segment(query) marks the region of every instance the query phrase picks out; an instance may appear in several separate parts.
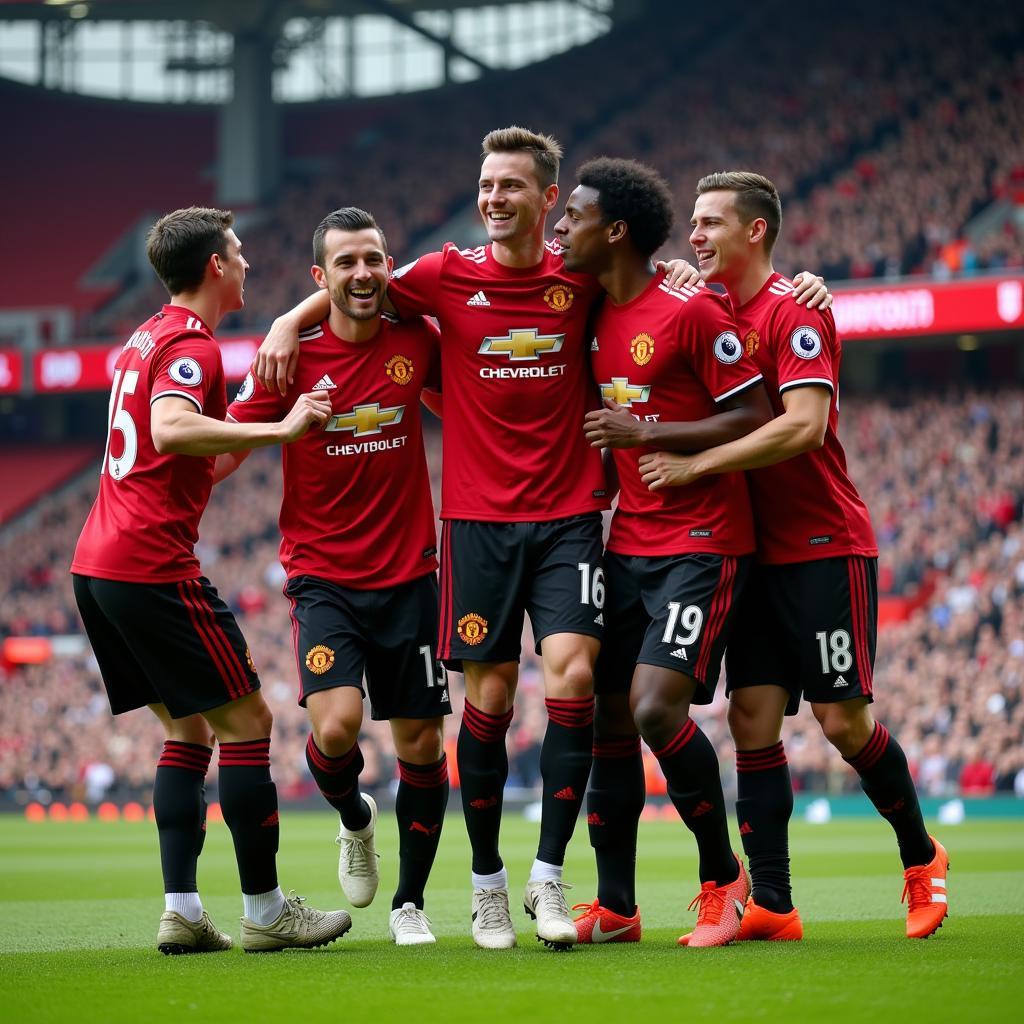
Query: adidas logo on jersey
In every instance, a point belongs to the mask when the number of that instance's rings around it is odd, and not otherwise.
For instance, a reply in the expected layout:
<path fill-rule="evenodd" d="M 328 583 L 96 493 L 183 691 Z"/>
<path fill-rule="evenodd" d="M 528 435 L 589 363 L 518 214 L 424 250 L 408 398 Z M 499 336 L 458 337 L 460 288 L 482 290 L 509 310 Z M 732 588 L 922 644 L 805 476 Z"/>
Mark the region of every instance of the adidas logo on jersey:
<path fill-rule="evenodd" d="M 472 296 L 467 302 L 467 306 L 484 307 L 488 307 L 491 305 L 489 301 L 482 290 Z"/>
<path fill-rule="evenodd" d="M 840 688 L 845 687 L 849 684 L 841 674 L 836 679 L 834 683 L 834 688 Z"/>
<path fill-rule="evenodd" d="M 592 340 L 590 348 L 591 351 L 599 351 L 599 347 L 598 338 L 595 336 Z"/>
<path fill-rule="evenodd" d="M 688 656 L 686 652 L 685 648 L 681 647 L 676 649 L 671 652 L 671 656 L 677 658 L 688 661 Z"/>
<path fill-rule="evenodd" d="M 331 379 L 329 375 L 325 374 L 320 379 L 313 387 L 312 390 L 328 390 L 337 387 Z"/>

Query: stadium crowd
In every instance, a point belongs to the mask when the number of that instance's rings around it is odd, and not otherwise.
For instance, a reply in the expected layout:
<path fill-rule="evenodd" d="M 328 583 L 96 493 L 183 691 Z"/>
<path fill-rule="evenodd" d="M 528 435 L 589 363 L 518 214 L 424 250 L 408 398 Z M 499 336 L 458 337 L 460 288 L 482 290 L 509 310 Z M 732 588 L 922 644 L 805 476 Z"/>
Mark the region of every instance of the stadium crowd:
<path fill-rule="evenodd" d="M 1024 444 L 1024 390 L 1005 390 L 844 399 L 842 431 L 852 474 L 872 511 L 880 545 L 880 591 L 912 611 L 881 633 L 875 675 L 878 717 L 900 735 L 923 794 L 937 796 L 1024 792 Z M 144 711 L 112 719 L 95 665 L 87 649 L 31 666 L 0 665 L 0 801 L 145 799 L 162 743 L 161 727 Z M 316 793 L 303 757 L 308 717 L 296 703 L 295 660 L 277 556 L 280 476 L 275 453 L 258 451 L 237 474 L 217 488 L 202 526 L 200 561 L 239 617 L 275 715 L 273 762 L 282 797 L 298 801 Z M 0 594 L 0 636 L 80 634 L 67 569 L 74 543 L 94 496 L 96 479 L 90 472 L 0 534 L 0 563 L 7 586 Z M 517 711 L 509 734 L 510 784 L 530 789 L 537 779 L 545 717 L 540 666 L 527 635 Z M 830 748 L 806 709 L 787 723 L 784 737 L 795 786 L 804 791 L 837 793 L 855 789 L 856 777 Z M 360 744 L 367 762 L 363 777 L 369 791 L 387 790 L 396 768 L 387 723 L 366 722 Z M 728 786 L 734 772 L 722 698 L 696 715 L 718 750 Z M 453 746 L 462 705 L 461 677 L 452 675 L 455 720 L 446 731 Z M 440 438 L 431 430 L 429 456 L 436 487 Z M 660 781 L 652 762 L 650 790 L 656 793 Z"/>
<path fill-rule="evenodd" d="M 667 176 L 677 199 L 677 228 L 665 251 L 686 257 L 693 189 L 698 179 L 713 169 L 750 167 L 776 181 L 786 205 L 786 223 L 774 262 L 785 274 L 811 267 L 833 281 L 923 273 L 942 277 L 1024 265 L 1024 103 L 1024 33 L 1015 5 L 998 0 L 986 6 L 986 18 L 964 19 L 950 0 L 927 6 L 873 3 L 838 7 L 825 19 L 804 23 L 774 18 L 770 10 L 697 38 L 685 10 L 625 30 L 536 67 L 507 73 L 500 88 L 482 91 L 469 84 L 356 113 L 367 123 L 350 129 L 348 111 L 322 111 L 318 135 L 337 138 L 336 148 L 316 159 L 321 171 L 294 181 L 242 231 L 251 266 L 245 311 L 225 321 L 222 329 L 261 328 L 311 290 L 309 237 L 321 214 L 350 203 L 372 210 L 387 234 L 398 265 L 418 254 L 428 235 L 473 202 L 479 140 L 495 124 L 519 122 L 574 142 L 564 161 L 563 187 L 581 161 L 598 154 L 642 158 Z M 134 327 L 162 297 L 156 285 L 87 321 L 84 333 L 116 336 Z M 999 201 L 1011 212 L 970 240 L 967 229 L 974 216 Z M 294 125 L 288 147 L 299 155 L 311 137 Z M 603 66 L 629 67 L 629 77 L 592 73 Z M 722 74 L 722 63 L 732 61 L 742 73 Z M 770 49 L 772 61 L 745 59 Z M 876 32 L 875 6 L 887 30 Z M 686 62 L 669 59 L 672 53 L 688 53 Z"/>

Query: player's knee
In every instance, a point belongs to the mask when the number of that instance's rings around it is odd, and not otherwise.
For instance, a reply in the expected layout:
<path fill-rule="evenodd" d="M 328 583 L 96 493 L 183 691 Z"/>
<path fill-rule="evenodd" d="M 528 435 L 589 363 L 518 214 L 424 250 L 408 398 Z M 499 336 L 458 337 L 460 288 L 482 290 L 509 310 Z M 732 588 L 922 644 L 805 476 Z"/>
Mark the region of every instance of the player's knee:
<path fill-rule="evenodd" d="M 861 750 L 870 738 L 873 722 L 867 709 L 855 707 L 840 703 L 829 705 L 818 705 L 814 707 L 814 713 L 827 740 L 845 757 L 853 757 Z"/>
<path fill-rule="evenodd" d="M 252 729 L 257 732 L 262 736 L 270 736 L 273 725 L 273 714 L 270 708 L 265 701 L 261 700 L 253 705 L 250 710 Z"/>
<path fill-rule="evenodd" d="M 662 746 L 667 733 L 671 731 L 672 723 L 678 716 L 678 710 L 671 707 L 656 695 L 643 695 L 633 702 L 632 711 L 636 727 L 646 741 L 656 747 Z"/>
<path fill-rule="evenodd" d="M 556 699 L 591 697 L 594 687 L 593 667 L 590 658 L 582 652 L 567 659 L 561 664 L 553 667 L 549 674 L 546 686 L 546 696 Z"/>
<path fill-rule="evenodd" d="M 329 757 L 340 757 L 349 751 L 358 740 L 359 724 L 350 722 L 341 717 L 329 717 L 313 725 L 315 743 L 318 748 Z"/>
<path fill-rule="evenodd" d="M 395 737 L 396 754 L 401 760 L 414 764 L 432 764 L 441 758 L 443 751 L 443 734 L 441 726 L 431 724 L 403 737 Z"/>
<path fill-rule="evenodd" d="M 780 723 L 776 722 L 772 714 L 746 706 L 733 699 L 728 706 L 727 719 L 731 735 L 738 749 L 756 749 L 769 746 L 778 742 L 780 731 Z"/>
<path fill-rule="evenodd" d="M 595 702 L 594 735 L 596 739 L 627 736 L 635 732 L 636 726 L 629 706 L 628 695 L 613 695 L 612 697 L 598 696 Z"/>

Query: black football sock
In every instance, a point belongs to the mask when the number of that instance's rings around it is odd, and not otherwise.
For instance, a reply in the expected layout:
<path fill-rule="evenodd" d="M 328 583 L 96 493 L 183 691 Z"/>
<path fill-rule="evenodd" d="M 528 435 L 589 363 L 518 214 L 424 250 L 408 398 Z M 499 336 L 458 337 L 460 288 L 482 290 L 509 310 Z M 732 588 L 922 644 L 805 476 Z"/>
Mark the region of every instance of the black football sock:
<path fill-rule="evenodd" d="M 719 772 L 719 764 L 712 744 L 691 718 L 687 717 L 677 734 L 665 747 L 654 751 L 667 781 L 668 794 L 684 823 L 695 836 L 699 854 L 699 876 L 702 883 L 713 880 L 718 886 L 734 881 L 737 876 L 737 862 L 730 845 L 724 799 Z"/>
<path fill-rule="evenodd" d="M 279 823 L 277 789 L 270 776 L 269 759 L 270 738 L 245 742 L 221 743 L 219 757 L 219 795 L 224 820 L 232 835 L 242 892 L 248 895 L 264 894 L 277 888 L 276 856 L 279 842 Z"/>
<path fill-rule="evenodd" d="M 472 849 L 472 871 L 477 874 L 492 874 L 502 870 L 503 863 L 498 850 L 504 786 L 508 775 L 508 760 L 504 740 L 514 713 L 511 709 L 503 715 L 491 715 L 475 707 L 467 700 L 464 705 L 463 718 L 457 745 L 457 760 L 465 821 Z"/>
<path fill-rule="evenodd" d="M 881 816 L 887 820 L 896 833 L 900 855 L 904 868 L 926 864 L 934 857 L 934 847 L 924 823 L 916 791 L 903 750 L 882 724 L 876 721 L 871 738 L 855 757 L 846 759 L 860 777 L 862 788 Z"/>
<path fill-rule="evenodd" d="M 572 836 L 582 805 L 591 768 L 593 737 L 594 697 L 546 700 L 548 723 L 540 754 L 540 767 L 542 783 L 542 815 L 537 859 L 546 863 L 559 866 L 563 864 L 567 845 Z"/>
<path fill-rule="evenodd" d="M 754 901 L 760 906 L 774 913 L 788 913 L 793 909 L 791 887 L 788 842 L 788 827 L 793 809 L 793 795 L 789 771 L 783 743 L 779 742 L 769 747 L 736 752 L 737 792 L 736 813 L 742 845 L 748 861 Z"/>
<path fill-rule="evenodd" d="M 636 911 L 635 884 L 638 822 L 645 802 L 645 778 L 639 736 L 595 738 L 593 745 L 593 764 L 587 800 L 587 820 L 591 845 L 595 852 L 598 878 L 597 898 L 602 906 L 622 916 L 631 917 Z"/>
<path fill-rule="evenodd" d="M 336 757 L 331 757 L 323 753 L 316 744 L 312 732 L 308 738 L 306 748 L 306 761 L 315 782 L 326 801 L 339 812 L 343 826 L 350 831 L 359 831 L 369 824 L 371 813 L 359 790 L 359 776 L 364 766 L 364 760 L 357 741 L 348 752 Z"/>
<path fill-rule="evenodd" d="M 203 797 L 203 787 L 212 752 L 211 747 L 167 739 L 157 766 L 153 790 L 153 809 L 158 830 L 164 891 L 170 893 L 197 892 L 196 871 L 205 833 L 205 801 Z"/>
<path fill-rule="evenodd" d="M 399 832 L 399 882 L 392 904 L 392 909 L 397 909 L 410 901 L 423 910 L 425 887 L 436 855 L 449 793 L 449 784 L 446 758 L 443 754 L 439 761 L 428 765 L 418 765 L 398 760 L 399 778 L 395 809 Z"/>

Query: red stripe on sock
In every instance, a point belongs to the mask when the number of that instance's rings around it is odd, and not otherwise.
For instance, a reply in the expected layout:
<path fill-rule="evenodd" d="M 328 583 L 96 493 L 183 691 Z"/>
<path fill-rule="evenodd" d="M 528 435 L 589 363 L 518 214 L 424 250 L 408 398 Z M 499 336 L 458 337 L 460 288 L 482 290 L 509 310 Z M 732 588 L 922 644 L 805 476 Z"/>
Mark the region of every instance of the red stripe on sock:
<path fill-rule="evenodd" d="M 880 722 L 876 722 L 872 735 L 864 747 L 855 757 L 848 759 L 848 763 L 860 774 L 870 770 L 878 761 L 886 750 L 889 740 L 889 732 Z"/>
<path fill-rule="evenodd" d="M 513 718 L 513 709 L 500 716 L 495 716 L 482 711 L 474 706 L 467 700 L 464 705 L 463 718 L 463 726 L 481 743 L 492 743 L 503 741 Z"/>
<path fill-rule="evenodd" d="M 641 742 L 639 735 L 630 737 L 614 738 L 595 740 L 592 748 L 593 758 L 621 758 L 635 755 L 640 753 Z"/>
<path fill-rule="evenodd" d="M 269 757 L 270 738 L 261 740 L 232 743 L 223 743 L 219 746 L 219 767 L 269 767 L 270 762 Z"/>
<path fill-rule="evenodd" d="M 663 748 L 653 751 L 655 757 L 660 760 L 674 755 L 684 748 L 697 732 L 697 726 L 694 720 L 688 717 L 674 738 Z"/>
<path fill-rule="evenodd" d="M 398 760 L 399 778 L 400 782 L 414 787 L 423 789 L 440 787 L 448 781 L 448 769 L 446 756 L 442 756 L 441 760 L 431 765 L 417 765 Z"/>
<path fill-rule="evenodd" d="M 306 750 L 314 764 L 322 771 L 333 774 L 341 772 L 350 765 L 359 752 L 358 742 L 344 754 L 334 757 L 327 755 L 317 746 L 311 732 L 307 740 Z"/>
<path fill-rule="evenodd" d="M 158 761 L 157 767 L 177 767 L 195 771 L 203 775 L 207 773 L 213 750 L 205 746 L 169 740 L 165 741 L 161 755 Z"/>
<path fill-rule="evenodd" d="M 747 772 L 760 771 L 785 766 L 788 762 L 785 754 L 783 742 L 779 742 L 769 747 L 750 751 L 736 751 L 736 772 Z"/>
<path fill-rule="evenodd" d="M 545 704 L 550 721 L 562 726 L 570 728 L 583 728 L 592 725 L 594 717 L 594 697 L 559 699 L 546 699 Z"/>

